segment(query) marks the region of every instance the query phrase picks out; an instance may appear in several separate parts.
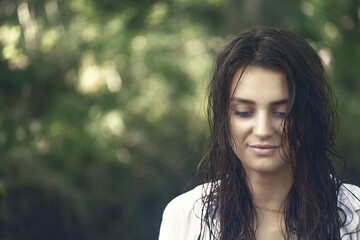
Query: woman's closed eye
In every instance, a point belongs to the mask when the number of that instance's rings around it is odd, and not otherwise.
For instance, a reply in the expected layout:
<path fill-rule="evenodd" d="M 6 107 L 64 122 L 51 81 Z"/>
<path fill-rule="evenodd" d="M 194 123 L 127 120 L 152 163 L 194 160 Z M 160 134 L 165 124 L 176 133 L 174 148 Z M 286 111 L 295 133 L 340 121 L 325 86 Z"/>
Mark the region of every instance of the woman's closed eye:
<path fill-rule="evenodd" d="M 254 115 L 255 113 L 255 111 L 234 111 L 234 114 L 241 117 L 250 117 Z M 273 114 L 275 117 L 284 118 L 287 116 L 287 112 L 279 111 L 274 111 Z"/>
<path fill-rule="evenodd" d="M 254 113 L 254 111 L 235 111 L 235 115 L 242 117 L 249 117 L 253 115 Z"/>
<path fill-rule="evenodd" d="M 287 112 L 279 111 L 274 111 L 273 113 L 276 117 L 285 118 L 287 116 Z"/>

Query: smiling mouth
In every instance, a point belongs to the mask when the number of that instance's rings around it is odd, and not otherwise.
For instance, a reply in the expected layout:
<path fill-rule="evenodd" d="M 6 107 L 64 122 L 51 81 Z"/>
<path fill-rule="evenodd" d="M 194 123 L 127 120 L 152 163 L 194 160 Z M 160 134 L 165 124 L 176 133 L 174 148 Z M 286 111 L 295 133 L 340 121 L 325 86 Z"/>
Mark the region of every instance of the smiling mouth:
<path fill-rule="evenodd" d="M 250 148 L 255 154 L 263 156 L 270 155 L 272 155 L 279 147 L 280 146 L 268 145 L 249 145 Z"/>

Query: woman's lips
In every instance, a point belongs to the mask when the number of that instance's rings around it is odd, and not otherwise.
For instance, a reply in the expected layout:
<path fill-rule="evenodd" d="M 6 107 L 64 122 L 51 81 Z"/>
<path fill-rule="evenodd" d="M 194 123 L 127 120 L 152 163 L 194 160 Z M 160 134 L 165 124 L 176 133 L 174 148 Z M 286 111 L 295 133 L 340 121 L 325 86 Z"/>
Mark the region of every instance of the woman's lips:
<path fill-rule="evenodd" d="M 255 154 L 263 156 L 271 155 L 277 150 L 279 146 L 269 145 L 249 145 L 250 148 Z"/>

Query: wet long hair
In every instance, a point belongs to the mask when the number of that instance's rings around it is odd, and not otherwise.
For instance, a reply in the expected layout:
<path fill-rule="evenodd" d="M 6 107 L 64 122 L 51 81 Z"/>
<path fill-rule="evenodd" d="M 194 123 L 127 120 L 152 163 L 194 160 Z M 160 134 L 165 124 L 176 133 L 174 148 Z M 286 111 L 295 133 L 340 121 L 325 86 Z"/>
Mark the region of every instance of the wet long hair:
<path fill-rule="evenodd" d="M 341 182 L 334 169 L 334 164 L 338 162 L 343 163 L 336 141 L 338 126 L 336 107 L 336 100 L 321 59 L 313 48 L 304 40 L 291 32 L 275 28 L 253 27 L 238 35 L 226 45 L 218 55 L 215 63 L 213 75 L 209 87 L 208 107 L 207 111 L 210 130 L 210 144 L 208 152 L 199 164 L 199 174 L 205 172 L 206 190 L 207 194 L 202 198 L 203 203 L 202 230 L 198 239 L 202 239 L 205 233 L 210 235 L 210 239 L 230 240 L 235 239 L 255 239 L 256 231 L 257 215 L 246 179 L 246 174 L 240 160 L 235 154 L 232 148 L 233 139 L 230 128 L 229 117 L 231 94 L 231 86 L 236 71 L 251 66 L 280 71 L 286 75 L 290 99 L 288 116 L 285 118 L 282 141 L 287 143 L 289 147 L 287 159 L 289 163 L 294 181 L 291 189 L 284 204 L 285 231 L 283 233 L 285 239 L 339 239 L 341 225 L 337 204 L 337 195 Z"/>

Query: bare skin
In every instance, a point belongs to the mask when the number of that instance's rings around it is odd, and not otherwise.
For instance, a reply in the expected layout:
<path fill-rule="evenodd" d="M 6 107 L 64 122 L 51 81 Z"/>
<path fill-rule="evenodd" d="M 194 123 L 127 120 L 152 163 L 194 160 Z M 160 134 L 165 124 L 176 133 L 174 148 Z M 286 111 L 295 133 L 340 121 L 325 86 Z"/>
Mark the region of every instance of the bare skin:
<path fill-rule="evenodd" d="M 287 179 L 282 177 L 276 178 L 273 176 L 266 177 L 257 175 L 258 176 L 251 176 L 252 179 L 250 188 L 252 192 L 253 200 L 255 206 L 259 206 L 259 208 L 256 208 L 258 215 L 258 223 L 257 227 L 256 236 L 257 240 L 275 240 L 284 239 L 282 233 L 285 232 L 285 221 L 284 223 L 283 205 L 290 190 L 292 183 L 292 179 L 290 174 Z M 279 212 L 270 211 L 265 209 L 271 209 Z"/>
<path fill-rule="evenodd" d="M 282 214 L 275 213 L 273 212 L 263 211 L 258 214 L 259 216 L 259 223 L 260 221 L 256 234 L 256 239 L 259 240 L 279 240 L 284 239 L 284 238 L 281 232 L 285 231 L 285 227 L 283 218 Z"/>
<path fill-rule="evenodd" d="M 289 164 L 284 158 L 287 148 L 286 144 L 282 143 L 281 138 L 283 127 L 283 121 L 287 113 L 289 95 L 286 77 L 282 72 L 270 70 L 258 67 L 248 67 L 243 74 L 239 82 L 238 82 L 242 69 L 238 70 L 234 77 L 231 92 L 233 93 L 231 102 L 230 123 L 232 134 L 234 138 L 233 149 L 240 160 L 245 170 L 249 187 L 252 194 L 254 206 L 257 206 L 258 216 L 256 230 L 256 236 L 257 240 L 275 240 L 284 239 L 283 233 L 285 229 L 284 214 L 282 214 L 284 203 L 293 184 L 293 178 L 291 173 Z M 264 208 L 278 210 L 279 212 L 264 210 Z"/>

